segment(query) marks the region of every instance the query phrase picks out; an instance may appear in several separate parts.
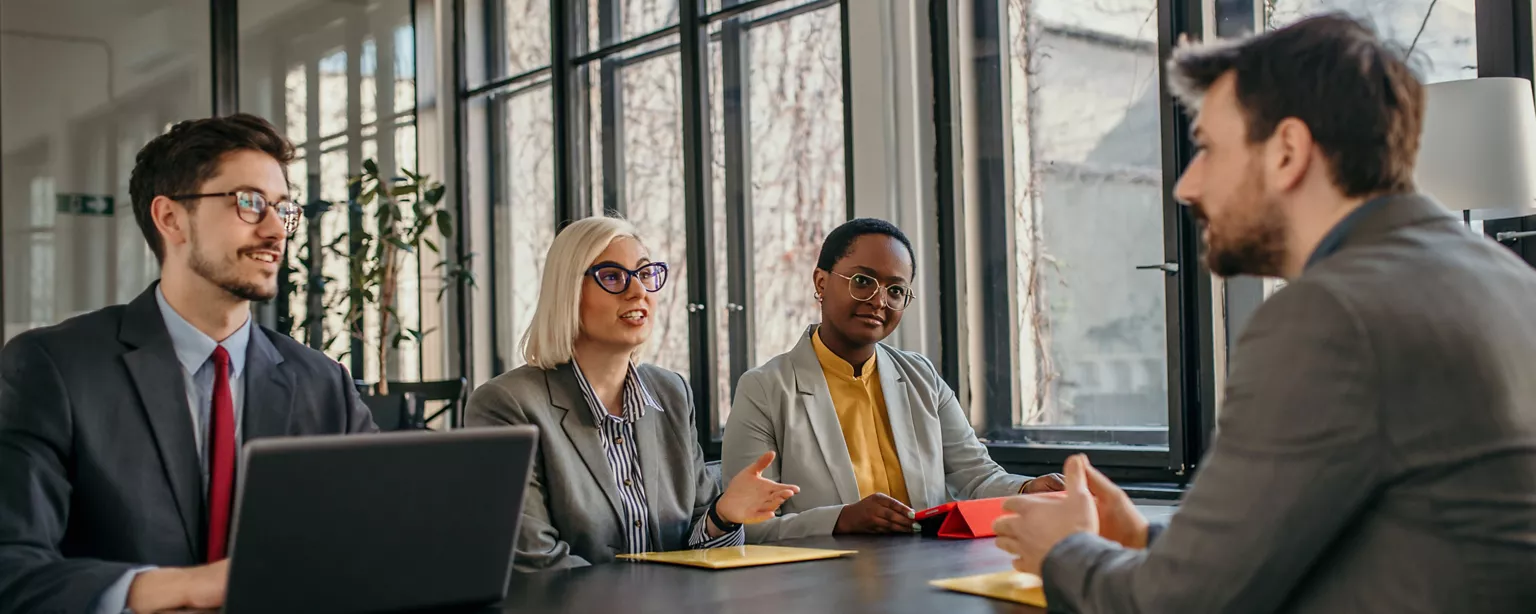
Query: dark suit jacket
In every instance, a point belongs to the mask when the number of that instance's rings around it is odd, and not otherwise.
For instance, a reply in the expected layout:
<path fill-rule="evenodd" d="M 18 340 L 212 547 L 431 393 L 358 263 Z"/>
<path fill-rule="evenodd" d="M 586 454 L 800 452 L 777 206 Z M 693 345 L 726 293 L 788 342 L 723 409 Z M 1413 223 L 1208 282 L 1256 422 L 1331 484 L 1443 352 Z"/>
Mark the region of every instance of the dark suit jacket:
<path fill-rule="evenodd" d="M 182 371 L 151 287 L 129 305 L 111 307 L 16 336 L 0 352 L 0 612 L 84 612 L 108 586 L 135 565 L 186 566 L 202 563 L 206 547 L 206 512 L 201 473 Z M 254 326 L 247 352 L 246 391 L 242 427 L 245 441 L 274 436 L 363 432 L 377 430 L 344 368 L 329 358 L 278 333 Z"/>
<path fill-rule="evenodd" d="M 569 362 L 549 371 L 526 365 L 500 375 L 473 391 L 467 406 L 467 426 L 538 425 L 540 440 L 526 500 L 514 560 L 517 571 L 537 571 L 611 562 L 624 545 L 618 489 L 606 457 L 594 417 Z M 650 515 L 650 542 L 654 551 L 686 549 L 690 530 L 722 489 L 716 478 L 708 475 L 698 440 L 690 389 L 680 374 L 644 363 L 635 370 L 664 411 L 649 411 L 635 423 L 635 435 Z"/>
<path fill-rule="evenodd" d="M 1420 195 L 1400 195 L 1359 213 L 1335 250 L 1263 304 L 1237 342 L 1214 444 L 1177 513 L 1148 549 L 1132 551 L 1080 532 L 1055 546 L 1043 564 L 1046 595 L 1053 610 L 1105 613 L 1172 612 L 1528 613 L 1536 610 L 1536 272 L 1504 248 L 1474 234 L 1440 205 Z"/>

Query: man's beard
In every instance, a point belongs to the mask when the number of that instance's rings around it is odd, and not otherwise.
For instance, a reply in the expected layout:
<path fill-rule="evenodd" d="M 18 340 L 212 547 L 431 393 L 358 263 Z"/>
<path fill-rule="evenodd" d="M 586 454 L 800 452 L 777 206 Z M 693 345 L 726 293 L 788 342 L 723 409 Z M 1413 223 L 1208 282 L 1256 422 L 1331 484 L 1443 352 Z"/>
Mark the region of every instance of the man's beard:
<path fill-rule="evenodd" d="M 1277 202 L 1266 198 L 1257 188 L 1258 178 L 1254 176 L 1243 190 L 1243 201 L 1229 208 L 1226 223 L 1216 226 L 1196 207 L 1196 214 L 1208 227 L 1208 238 L 1204 254 L 1204 262 L 1211 272 L 1222 277 L 1245 275 L 1273 277 L 1281 276 L 1287 248 L 1283 214 Z"/>
<path fill-rule="evenodd" d="M 276 293 L 275 283 L 271 288 L 239 279 L 233 270 L 239 266 L 239 260 L 247 250 L 241 250 L 236 253 L 234 262 L 225 261 L 221 266 L 204 257 L 195 231 L 190 233 L 191 254 L 189 265 L 192 271 L 233 296 L 246 301 L 265 301 L 273 299 Z M 268 249 L 277 250 L 282 246 L 260 246 L 251 249 Z"/>

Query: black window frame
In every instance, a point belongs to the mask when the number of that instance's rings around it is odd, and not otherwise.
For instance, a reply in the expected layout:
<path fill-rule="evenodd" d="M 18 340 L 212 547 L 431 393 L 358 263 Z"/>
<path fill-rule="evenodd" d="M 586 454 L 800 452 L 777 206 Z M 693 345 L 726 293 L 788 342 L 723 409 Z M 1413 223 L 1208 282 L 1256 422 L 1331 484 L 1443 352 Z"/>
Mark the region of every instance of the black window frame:
<path fill-rule="evenodd" d="M 620 39 L 621 29 L 614 20 L 601 21 L 599 38 L 610 43 L 588 50 L 588 3 L 550 0 L 551 63 L 506 75 L 504 18 L 501 0 L 460 0 L 455 8 L 462 25 L 465 2 L 482 2 L 484 49 L 464 52 L 483 53 L 488 79 L 473 85 L 460 78 L 460 118 L 470 104 L 485 100 L 488 126 L 502 126 L 496 98 L 534 87 L 552 87 L 554 138 L 555 230 L 596 210 L 624 212 L 622 135 L 619 72 L 625 66 L 676 52 L 681 68 L 684 216 L 688 236 L 689 378 L 696 410 L 698 438 L 707 458 L 720 458 L 720 403 L 729 403 L 716 388 L 718 369 L 728 369 L 731 393 L 739 376 L 752 367 L 755 303 L 747 254 L 751 254 L 750 186 L 745 180 L 751 163 L 745 101 L 724 101 L 725 203 L 714 203 L 710 182 L 712 143 L 708 89 L 710 77 L 709 45 L 722 43 L 722 91 L 745 91 L 747 71 L 744 37 L 750 29 L 814 11 L 839 7 L 841 27 L 847 216 L 852 215 L 851 116 L 848 93 L 847 10 L 846 0 L 721 0 L 719 10 L 706 12 L 702 0 L 680 0 L 678 23 Z M 726 296 L 716 296 L 714 253 L 719 246 L 728 250 Z M 502 183 L 498 139 L 492 138 L 488 153 L 492 195 Z M 727 365 L 716 364 L 719 321 L 724 316 L 730 338 Z M 511 361 L 499 343 L 492 345 L 492 368 L 500 374 Z M 727 237 L 714 237 L 714 207 L 725 207 Z M 621 15 L 623 0 L 598 0 L 598 14 Z M 590 127 L 594 121 L 600 124 L 604 151 L 591 152 Z M 595 80 L 601 91 L 602 109 L 594 114 L 587 97 Z M 495 258 L 491 258 L 486 290 L 499 297 Z M 602 189 L 594 188 L 592 156 L 601 156 Z M 490 336 L 493 340 L 511 332 L 498 330 L 498 318 L 492 316 Z M 491 237 L 500 236 L 493 215 Z"/>
<path fill-rule="evenodd" d="M 1117 444 L 1142 438 L 1141 429 L 1103 428 L 1085 438 L 1108 443 L 1077 445 L 987 442 L 992 458 L 1011 471 L 1028 474 L 1056 471 L 1070 454 L 1091 451 L 1096 464 L 1117 480 L 1156 483 L 1174 488 L 1151 488 L 1172 496 L 1192 479 L 1201 458 L 1210 448 L 1216 424 L 1218 370 L 1226 365 L 1216 353 L 1226 352 L 1239 333 L 1214 317 L 1215 283 L 1200 261 L 1199 227 L 1171 195 L 1178 177 L 1195 153 L 1187 133 L 1191 123 L 1160 78 L 1159 104 L 1166 262 L 1178 268 L 1167 276 L 1169 397 L 1168 448 Z M 931 0 L 929 10 L 933 36 L 940 238 L 943 259 L 963 258 L 953 247 L 960 222 L 955 154 L 957 97 L 974 97 L 974 110 L 986 123 L 976 132 L 995 136 L 1008 129 L 997 106 L 1008 102 L 996 72 L 1007 68 L 1001 55 L 975 58 L 977 91 L 953 92 L 949 77 L 955 66 L 948 55 L 956 49 L 951 32 L 972 37 L 972 47 L 1003 53 L 1007 0 Z M 1476 0 L 1478 75 L 1533 78 L 1532 0 Z M 1163 65 L 1180 35 L 1201 39 L 1208 19 L 1214 34 L 1225 38 L 1251 34 L 1264 10 L 1263 0 L 1158 0 L 1158 48 L 1159 65 Z M 999 143 L 980 143 L 983 171 L 980 202 L 972 203 L 986 220 L 1008 215 L 1006 195 L 999 193 L 1007 167 L 999 162 Z M 945 298 L 941 319 L 941 374 L 959 391 L 964 361 L 956 298 Z M 1008 348 L 982 348 L 983 383 L 992 395 L 1012 389 L 1013 357 Z M 983 434 L 1024 440 L 1033 434 L 1012 425 L 1013 398 L 1006 403 L 989 403 Z M 981 257 L 996 269 L 1011 265 L 1011 245 L 999 245 L 1003 236 L 981 236 Z M 986 309 L 981 322 L 970 323 L 1006 340 L 1013 311 Z M 941 292 L 954 297 L 960 293 L 960 274 L 954 264 L 940 263 Z M 980 290 L 987 305 L 1007 305 L 1003 297 L 986 295 L 1011 293 L 1011 283 Z M 972 23 L 951 25 L 961 3 L 969 4 Z M 1217 326 L 1226 328 L 1226 347 L 1217 347 Z M 1083 440 L 1085 433 L 1075 433 L 1072 439 Z"/>
<path fill-rule="evenodd" d="M 839 5 L 842 13 L 846 173 L 849 218 L 854 214 L 847 0 L 826 0 L 796 5 L 797 0 L 722 0 L 721 9 L 707 14 L 699 1 L 682 0 L 678 23 L 585 52 L 587 4 L 550 0 L 551 63 L 513 75 L 499 75 L 473 86 L 460 80 L 460 117 L 469 100 L 522 86 L 553 87 L 556 229 L 595 210 L 594 201 L 619 204 L 614 194 L 592 193 L 589 121 L 614 122 L 613 117 L 591 117 L 586 98 L 591 79 L 604 80 L 603 61 L 671 36 L 678 41 L 645 54 L 681 53 L 685 191 L 690 263 L 689 302 L 697 308 L 690 319 L 690 375 L 698 417 L 698 436 L 708 458 L 719 458 L 718 410 L 715 369 L 729 369 L 732 383 L 750 366 L 748 353 L 753 332 L 749 270 L 750 196 L 739 180 L 745 172 L 727 173 L 724 203 L 713 202 L 707 174 L 710 152 L 708 45 L 722 41 L 721 79 L 745 79 L 746 58 L 728 50 L 745 27 L 730 20 L 712 33 L 711 24 L 779 3 L 796 13 Z M 1199 231 L 1193 218 L 1172 198 L 1172 188 L 1195 151 L 1188 138 L 1189 121 L 1160 78 L 1158 96 L 1160 122 L 1165 263 L 1177 265 L 1177 271 L 1165 274 L 1169 413 L 1166 448 L 1150 444 L 1144 429 L 1107 429 L 1087 434 L 1089 445 L 990 441 L 1020 435 L 1012 423 L 1012 403 L 992 405 L 981 430 L 993 458 L 1012 472 L 1031 474 L 1056 471 L 1070 454 L 1087 451 L 1115 479 L 1167 485 L 1172 492 L 1187 484 L 1211 443 L 1215 422 L 1222 355 L 1235 336 L 1213 308 L 1219 297 L 1212 278 L 1199 262 Z M 998 182 L 979 203 L 958 203 L 962 180 L 956 172 L 960 94 L 995 107 L 1006 103 L 1003 81 L 989 76 L 977 80 L 994 93 L 955 91 L 952 31 L 973 37 L 973 47 L 1002 52 L 1007 0 L 929 0 L 935 121 L 939 308 L 936 318 L 940 339 L 937 360 L 943 378 L 958 391 L 965 391 L 970 369 L 984 369 L 979 380 L 994 392 L 1014 390 L 1013 349 L 1002 342 L 979 353 L 987 359 L 973 362 L 961 334 L 965 327 L 1007 331 L 1012 310 L 984 310 L 983 320 L 967 322 L 962 311 L 962 206 L 978 207 L 985 220 L 1008 213 Z M 1478 53 L 1482 76 L 1509 74 L 1529 77 L 1531 63 L 1530 0 L 1477 0 Z M 1157 56 L 1164 62 L 1181 34 L 1197 39 L 1208 27 L 1221 37 L 1247 34 L 1264 0 L 1158 0 Z M 726 165 L 748 166 L 752 152 L 737 130 L 747 110 L 741 101 L 725 101 Z M 709 278 L 716 241 L 724 241 L 732 282 L 720 298 Z M 1012 252 L 1005 235 L 979 237 L 983 256 L 1005 266 Z M 726 317 L 731 343 L 728 364 L 715 365 L 719 317 Z M 1011 279 L 969 298 L 1006 305 Z M 501 28 L 497 0 L 457 0 L 461 15 L 464 2 L 485 2 L 488 29 Z M 495 35 L 485 37 L 487 65 L 495 68 L 503 51 Z M 726 237 L 715 237 L 711 219 L 715 206 L 726 207 Z M 971 69 L 1005 71 L 1004 57 L 978 59 Z M 993 174 L 1009 171 L 999 160 L 983 160 Z M 500 372 L 507 362 L 497 353 L 493 367 Z M 971 15 L 971 23 L 952 24 L 959 14 Z M 622 165 L 614 158 L 601 166 L 615 170 Z M 611 11 L 618 0 L 600 0 Z M 605 125 L 605 140 L 618 133 Z M 492 160 L 492 178 L 502 169 Z M 731 311 L 709 308 L 725 303 Z M 1003 116 L 991 108 L 994 123 Z M 972 11 L 956 10 L 964 2 Z"/>
<path fill-rule="evenodd" d="M 1013 171 L 1007 150 L 1005 108 L 1011 100 L 1003 73 L 1008 69 L 1006 0 L 930 0 L 929 11 L 934 54 L 939 233 L 942 244 L 940 272 L 941 294 L 945 294 L 940 321 L 942 374 L 953 389 L 962 390 L 963 347 L 959 339 L 961 280 L 956 234 L 961 225 L 960 206 L 974 207 L 983 232 L 972 240 L 989 276 L 971 293 L 984 304 L 980 319 L 969 324 L 985 331 L 972 368 L 981 370 L 980 384 L 989 392 L 981 432 L 993 459 L 1012 472 L 1032 475 L 1059 470 L 1068 455 L 1092 451 L 1095 463 L 1117 479 L 1183 484 L 1206 447 L 1215 406 L 1215 351 L 1211 277 L 1198 263 L 1199 231 L 1194 220 L 1171 195 L 1179 173 L 1194 153 L 1188 138 L 1188 120 L 1173 99 L 1165 81 L 1159 80 L 1164 242 L 1164 261 L 1178 268 L 1165 274 L 1169 410 L 1166 447 L 1155 444 L 1162 430 L 1102 428 L 1085 431 L 1073 428 L 1072 437 L 1052 437 L 1066 429 L 1015 427 L 1013 413 L 1019 401 L 1015 349 L 1018 338 L 1013 276 L 1015 269 L 1007 175 Z M 1180 34 L 1198 38 L 1204 26 L 1200 0 L 1158 0 L 1158 59 L 1165 62 Z M 969 162 L 979 168 L 976 202 L 960 204 L 955 150 L 958 108 L 962 103 L 977 124 L 976 159 Z M 955 92 L 950 78 L 962 61 L 971 61 L 974 89 Z M 968 37 L 974 57 L 951 58 L 958 46 L 950 33 Z M 1073 445 L 1047 442 L 1057 440 L 1115 442 Z M 953 21 L 965 13 L 971 17 L 968 23 Z"/>

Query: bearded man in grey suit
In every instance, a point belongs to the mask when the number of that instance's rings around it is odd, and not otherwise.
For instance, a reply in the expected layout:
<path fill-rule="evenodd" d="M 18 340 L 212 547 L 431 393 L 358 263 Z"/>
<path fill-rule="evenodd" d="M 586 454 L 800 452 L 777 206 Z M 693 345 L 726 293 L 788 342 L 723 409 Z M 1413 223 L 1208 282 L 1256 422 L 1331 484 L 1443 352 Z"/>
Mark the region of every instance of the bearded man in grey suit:
<path fill-rule="evenodd" d="M 1503 248 L 1472 233 L 1441 205 L 1414 190 L 1413 178 L 1424 111 L 1424 89 L 1401 59 L 1364 26 L 1341 15 L 1325 15 L 1243 41 L 1179 49 L 1168 64 L 1175 93 L 1196 115 L 1193 138 L 1199 150 L 1174 191 L 1205 225 L 1206 263 L 1215 274 L 1284 277 L 1290 284 L 1263 304 L 1237 343 L 1215 442 L 1180 508 L 1165 528 L 1147 523 L 1119 490 L 1081 456 L 1068 460 L 1065 498 L 1013 498 L 996 526 L 1001 548 L 1016 555 L 1015 568 L 1042 574 L 1050 610 L 1108 613 L 1160 612 L 1531 612 L 1536 599 L 1536 273 Z"/>

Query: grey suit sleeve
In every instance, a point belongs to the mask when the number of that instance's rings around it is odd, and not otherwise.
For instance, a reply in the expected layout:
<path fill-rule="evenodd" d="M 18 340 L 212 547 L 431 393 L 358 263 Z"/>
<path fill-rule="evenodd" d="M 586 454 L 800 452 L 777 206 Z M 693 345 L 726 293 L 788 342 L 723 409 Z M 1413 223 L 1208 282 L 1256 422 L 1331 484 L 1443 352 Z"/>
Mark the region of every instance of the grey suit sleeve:
<path fill-rule="evenodd" d="M 519 571 L 535 571 L 589 566 L 588 561 L 570 552 L 570 545 L 561 539 L 559 531 L 553 524 L 545 500 L 545 472 L 542 458 L 544 451 L 542 445 L 535 458 L 526 492 L 513 566 Z M 480 386 L 470 396 L 466 409 L 466 427 L 489 427 L 533 424 L 513 397 L 500 387 L 493 384 Z"/>
<path fill-rule="evenodd" d="M 706 515 L 709 506 L 723 491 L 723 485 L 729 483 L 731 473 L 722 475 L 722 484 L 717 484 L 713 478 L 708 474 L 702 448 L 698 442 L 698 437 L 688 437 L 692 444 L 690 448 L 690 470 L 694 473 L 695 489 L 695 499 L 692 506 L 690 527 Z M 688 425 L 697 425 L 691 387 L 681 374 L 673 373 L 680 380 L 682 388 L 685 392 Z"/>
<path fill-rule="evenodd" d="M 691 514 L 689 537 L 687 543 L 688 548 L 712 548 L 741 545 L 744 543 L 744 534 L 741 528 L 712 539 L 707 537 L 707 513 L 710 505 L 720 496 L 734 474 L 723 474 L 719 483 L 708 472 L 703 450 L 696 437 L 688 437 L 691 442 L 691 470 L 694 474 L 695 484 L 695 498 Z M 690 387 L 681 374 L 673 373 L 678 378 L 685 393 L 687 413 L 686 425 L 696 425 L 696 409 L 694 405 Z"/>
<path fill-rule="evenodd" d="M 777 445 L 775 434 L 776 429 L 770 416 L 782 415 L 782 411 L 768 408 L 789 403 L 789 399 L 773 398 L 765 389 L 758 374 L 746 373 L 738 382 L 736 395 L 726 429 L 722 449 L 724 475 L 732 476 L 753 463 L 766 452 L 773 451 L 779 454 L 763 473 L 764 478 L 781 481 L 783 456 Z M 796 513 L 783 513 L 764 522 L 747 526 L 747 539 L 750 544 L 805 537 L 831 535 L 845 506 L 833 505 L 815 508 Z"/>
<path fill-rule="evenodd" d="M 38 611 L 83 612 L 92 607 L 105 590 L 133 568 L 131 564 L 64 558 L 58 548 L 66 529 L 72 485 L 68 480 L 73 427 L 66 387 L 50 355 L 25 336 L 14 339 L 0 351 L 0 590 L 0 612 Z"/>
<path fill-rule="evenodd" d="M 1047 597 L 1053 610 L 1110 613 L 1155 612 L 1224 612 L 1259 614 L 1275 611 L 1377 490 L 1391 463 L 1379 429 L 1376 362 L 1367 338 L 1353 313 L 1322 287 L 1295 284 L 1262 305 L 1238 346 L 1215 442 L 1180 509 L 1147 551 L 1130 551 L 1090 534 L 1077 534 L 1056 545 L 1042 565 Z"/>
<path fill-rule="evenodd" d="M 925 376 L 937 392 L 937 413 L 940 424 L 943 452 L 943 467 L 945 482 L 958 499 L 966 500 L 1018 495 L 1029 478 L 1010 474 L 990 458 L 986 448 L 976 437 L 968 416 L 959 403 L 954 391 L 943 381 L 926 357 L 920 357 L 927 369 Z"/>
<path fill-rule="evenodd" d="M 343 365 L 338 364 L 347 414 L 346 419 L 346 433 L 375 433 L 380 431 L 372 418 L 372 414 L 361 398 L 353 379 Z"/>

